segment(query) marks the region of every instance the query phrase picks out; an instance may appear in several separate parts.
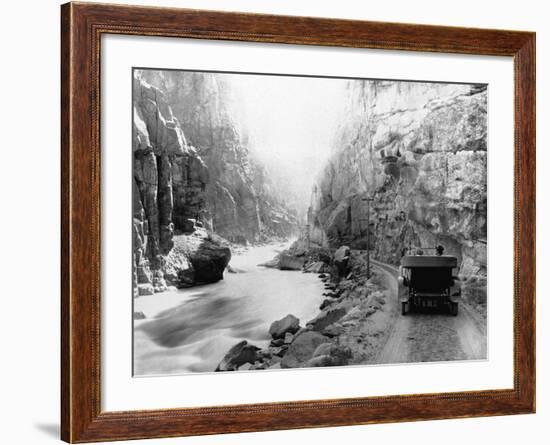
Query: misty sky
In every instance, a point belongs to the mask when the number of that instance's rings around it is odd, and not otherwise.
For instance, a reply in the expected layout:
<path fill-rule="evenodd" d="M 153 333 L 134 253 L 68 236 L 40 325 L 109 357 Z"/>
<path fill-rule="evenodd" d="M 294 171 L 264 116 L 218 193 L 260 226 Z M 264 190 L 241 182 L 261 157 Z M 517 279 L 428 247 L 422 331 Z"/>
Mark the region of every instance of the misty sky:
<path fill-rule="evenodd" d="M 223 74 L 224 80 L 230 85 L 233 97 L 232 104 L 236 124 L 249 136 L 249 148 L 268 169 L 271 175 L 286 185 L 304 206 L 308 205 L 314 179 L 318 171 L 324 164 L 330 152 L 335 130 L 343 118 L 343 111 L 346 100 L 346 86 L 349 80 L 341 79 L 313 78 L 260 75 Z"/>

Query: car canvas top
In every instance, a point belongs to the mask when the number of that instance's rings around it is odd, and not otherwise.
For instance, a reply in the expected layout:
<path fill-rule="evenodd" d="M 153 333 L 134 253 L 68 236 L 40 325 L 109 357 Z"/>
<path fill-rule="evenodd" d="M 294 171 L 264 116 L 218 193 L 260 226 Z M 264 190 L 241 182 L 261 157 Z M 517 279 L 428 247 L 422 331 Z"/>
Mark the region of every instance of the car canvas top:
<path fill-rule="evenodd" d="M 427 267 L 440 267 L 457 268 L 457 258 L 453 256 L 443 255 L 404 255 L 401 260 L 401 265 L 406 268 Z"/>

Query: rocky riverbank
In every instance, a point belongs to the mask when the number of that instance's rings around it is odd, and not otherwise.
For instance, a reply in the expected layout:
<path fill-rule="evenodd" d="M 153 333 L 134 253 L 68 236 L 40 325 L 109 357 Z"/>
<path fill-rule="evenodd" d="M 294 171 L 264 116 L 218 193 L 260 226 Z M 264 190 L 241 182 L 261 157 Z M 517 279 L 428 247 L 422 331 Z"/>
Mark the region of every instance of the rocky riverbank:
<path fill-rule="evenodd" d="M 219 363 L 216 371 L 252 370 L 336 366 L 355 364 L 375 363 L 391 325 L 390 319 L 395 316 L 393 305 L 389 304 L 389 285 L 382 274 L 373 271 L 371 278 L 367 278 L 365 256 L 361 251 L 351 251 L 346 245 L 334 251 L 322 248 L 306 250 L 298 242 L 269 263 L 269 267 L 285 268 L 289 265 L 301 264 L 302 273 L 316 273 L 325 284 L 325 298 L 321 304 L 319 314 L 311 320 L 302 321 L 291 314 L 273 322 L 269 330 L 271 340 L 268 347 L 262 349 L 244 340 L 233 346 Z"/>

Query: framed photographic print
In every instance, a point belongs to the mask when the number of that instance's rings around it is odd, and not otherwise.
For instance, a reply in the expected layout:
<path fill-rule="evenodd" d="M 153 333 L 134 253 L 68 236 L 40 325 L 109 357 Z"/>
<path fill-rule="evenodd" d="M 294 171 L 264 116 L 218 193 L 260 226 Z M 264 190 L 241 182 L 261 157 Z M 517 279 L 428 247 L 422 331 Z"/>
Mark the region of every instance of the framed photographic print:
<path fill-rule="evenodd" d="M 131 6 L 70 3 L 62 5 L 62 439 L 70 443 L 527 413 L 535 409 L 535 33 Z"/>

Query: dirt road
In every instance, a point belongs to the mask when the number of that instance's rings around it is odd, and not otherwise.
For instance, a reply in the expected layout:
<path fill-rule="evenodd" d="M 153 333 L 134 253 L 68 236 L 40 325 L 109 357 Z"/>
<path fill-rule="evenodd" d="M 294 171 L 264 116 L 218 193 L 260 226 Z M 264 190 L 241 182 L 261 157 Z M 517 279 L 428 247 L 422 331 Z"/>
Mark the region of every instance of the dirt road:
<path fill-rule="evenodd" d="M 393 300 L 395 304 L 396 321 L 385 346 L 377 357 L 376 363 L 396 363 L 486 359 L 486 331 L 484 321 L 480 319 L 465 305 L 460 303 L 458 316 L 455 317 L 444 313 L 410 313 L 405 316 L 400 315 L 397 294 L 397 281 L 398 271 L 395 267 L 373 260 L 373 265 L 385 274 L 391 276 L 393 285 Z"/>

